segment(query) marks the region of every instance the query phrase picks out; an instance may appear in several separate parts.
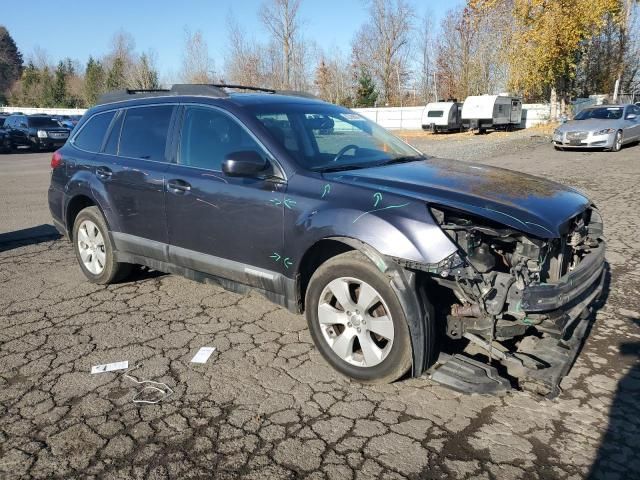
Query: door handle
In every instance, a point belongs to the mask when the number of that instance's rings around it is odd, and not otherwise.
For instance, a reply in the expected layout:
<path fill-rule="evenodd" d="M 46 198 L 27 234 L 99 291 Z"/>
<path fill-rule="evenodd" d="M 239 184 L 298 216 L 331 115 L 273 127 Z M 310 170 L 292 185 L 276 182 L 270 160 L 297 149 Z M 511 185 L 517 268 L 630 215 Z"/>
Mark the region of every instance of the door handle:
<path fill-rule="evenodd" d="M 101 166 L 96 168 L 96 174 L 99 178 L 104 179 L 110 179 L 113 173 L 112 170 L 107 167 Z"/>
<path fill-rule="evenodd" d="M 167 188 L 170 193 L 177 194 L 184 194 L 188 193 L 191 189 L 191 185 L 187 182 L 183 180 L 177 179 L 172 179 L 167 182 Z"/>

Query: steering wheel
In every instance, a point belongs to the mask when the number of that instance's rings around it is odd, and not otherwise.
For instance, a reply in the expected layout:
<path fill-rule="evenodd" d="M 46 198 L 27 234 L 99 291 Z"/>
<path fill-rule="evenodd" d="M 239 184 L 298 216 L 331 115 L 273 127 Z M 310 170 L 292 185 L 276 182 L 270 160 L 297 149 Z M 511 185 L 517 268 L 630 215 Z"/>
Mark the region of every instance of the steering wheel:
<path fill-rule="evenodd" d="M 333 159 L 332 161 L 335 162 L 339 159 L 348 151 L 353 149 L 355 154 L 355 152 L 360 148 L 358 146 L 353 144 L 349 144 L 342 148 L 340 150 Z"/>

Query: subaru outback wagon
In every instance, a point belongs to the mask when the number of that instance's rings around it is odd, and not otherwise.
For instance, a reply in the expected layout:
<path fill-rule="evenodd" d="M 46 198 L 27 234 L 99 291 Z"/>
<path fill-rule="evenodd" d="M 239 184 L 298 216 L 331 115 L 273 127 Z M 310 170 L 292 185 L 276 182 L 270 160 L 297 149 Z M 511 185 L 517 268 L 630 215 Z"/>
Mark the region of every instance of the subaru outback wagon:
<path fill-rule="evenodd" d="M 135 264 L 220 285 L 237 293 L 254 289 L 293 312 L 305 313 L 312 339 L 325 360 L 341 373 L 360 382 L 391 382 L 405 375 L 429 374 L 436 381 L 466 392 L 500 392 L 516 387 L 552 396 L 574 360 L 593 317 L 589 313 L 601 294 L 606 271 L 601 216 L 590 200 L 576 190 L 543 179 L 495 168 L 426 156 L 357 113 L 298 93 L 222 85 L 174 85 L 170 90 L 113 92 L 86 113 L 66 144 L 53 155 L 49 205 L 56 227 L 71 240 L 81 269 L 91 282 L 106 284 L 124 279 Z"/>

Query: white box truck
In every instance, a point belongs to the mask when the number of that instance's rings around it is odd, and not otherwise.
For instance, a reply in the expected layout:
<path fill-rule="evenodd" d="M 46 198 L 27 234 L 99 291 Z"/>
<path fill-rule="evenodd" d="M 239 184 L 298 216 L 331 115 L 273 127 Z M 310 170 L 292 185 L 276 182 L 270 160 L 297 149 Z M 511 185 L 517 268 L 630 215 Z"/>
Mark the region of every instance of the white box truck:
<path fill-rule="evenodd" d="M 488 129 L 496 129 L 511 130 L 520 125 L 522 118 L 522 102 L 520 98 L 504 95 L 483 95 L 479 96 L 470 96 L 465 99 L 462 109 L 462 122 L 464 127 L 482 134 Z"/>
<path fill-rule="evenodd" d="M 423 112 L 421 121 L 423 130 L 429 130 L 433 133 L 444 131 L 459 131 L 462 125 L 461 120 L 461 111 L 463 103 L 458 102 L 448 101 L 446 102 L 433 102 L 427 104 Z"/>

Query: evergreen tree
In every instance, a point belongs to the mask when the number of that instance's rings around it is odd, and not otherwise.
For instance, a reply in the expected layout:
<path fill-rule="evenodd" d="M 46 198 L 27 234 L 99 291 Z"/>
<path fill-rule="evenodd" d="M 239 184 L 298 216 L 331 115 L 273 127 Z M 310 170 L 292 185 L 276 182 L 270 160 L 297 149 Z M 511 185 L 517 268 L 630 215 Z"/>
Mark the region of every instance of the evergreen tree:
<path fill-rule="evenodd" d="M 127 86 L 125 75 L 125 66 L 124 61 L 118 57 L 114 59 L 113 64 L 107 75 L 106 84 L 107 90 L 117 90 L 126 88 Z"/>
<path fill-rule="evenodd" d="M 0 103 L 4 103 L 6 98 L 5 95 L 11 87 L 13 83 L 20 79 L 22 73 L 23 61 L 22 56 L 9 32 L 4 26 L 0 26 Z"/>
<path fill-rule="evenodd" d="M 57 107 L 68 107 L 67 88 L 67 78 L 69 74 L 68 72 L 67 65 L 62 61 L 60 61 L 54 74 L 54 81 L 52 87 L 51 96 L 52 104 L 46 106 Z"/>
<path fill-rule="evenodd" d="M 37 90 L 39 94 L 35 101 L 37 107 L 52 107 L 56 106 L 56 89 L 55 80 L 49 68 L 45 66 L 42 70 L 38 71 L 38 79 L 39 87 Z"/>
<path fill-rule="evenodd" d="M 100 61 L 94 60 L 93 57 L 89 57 L 85 71 L 84 92 L 84 97 L 87 105 L 92 106 L 96 104 L 98 97 L 105 91 L 105 74 L 104 69 Z"/>
<path fill-rule="evenodd" d="M 372 78 L 369 72 L 363 68 L 360 72 L 356 94 L 356 106 L 361 107 L 371 107 L 375 106 L 376 101 L 379 96 Z"/>

